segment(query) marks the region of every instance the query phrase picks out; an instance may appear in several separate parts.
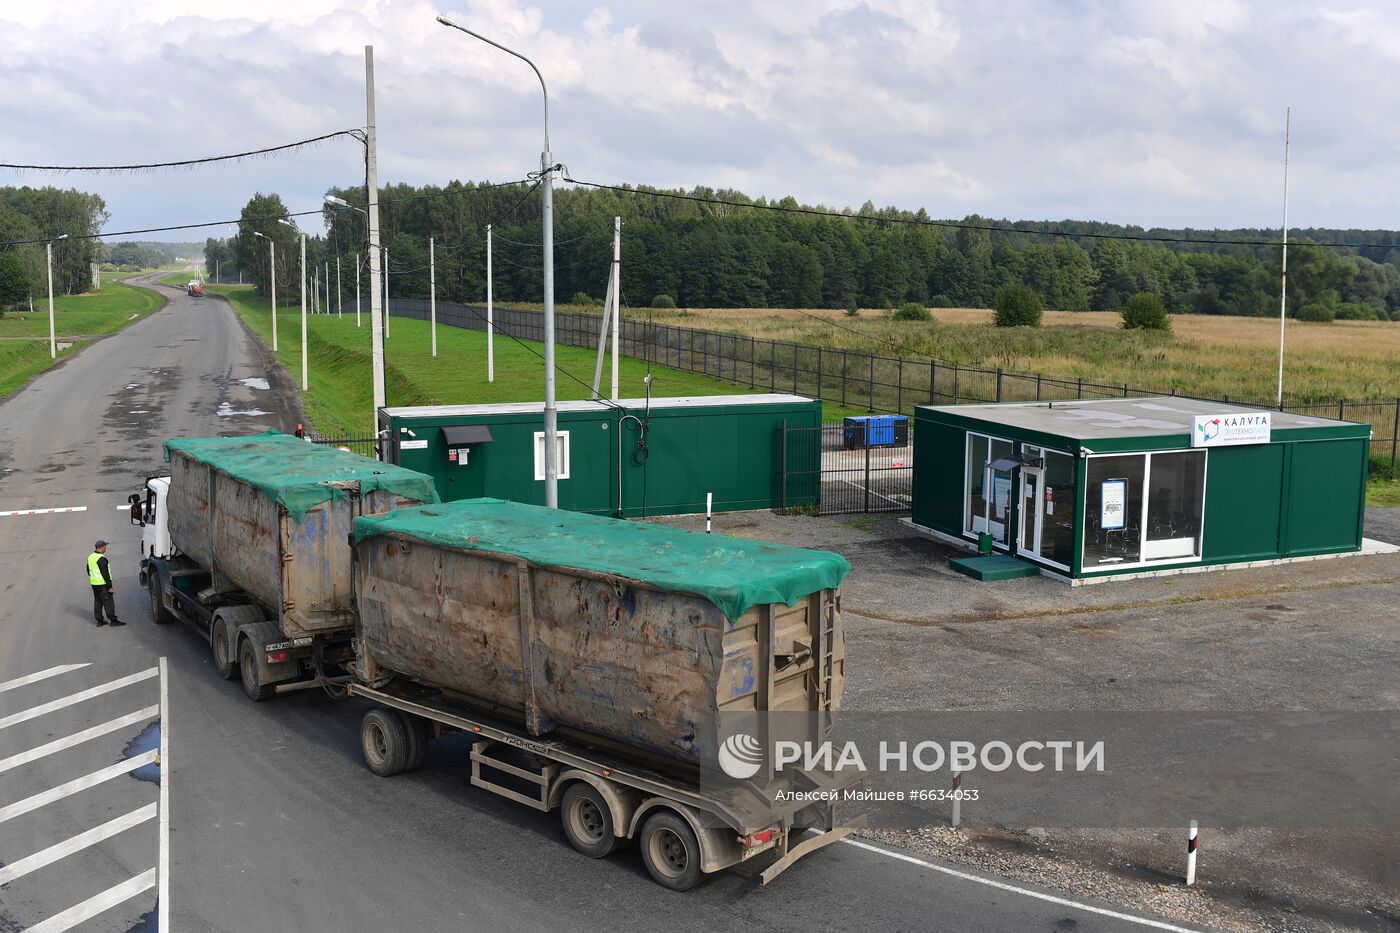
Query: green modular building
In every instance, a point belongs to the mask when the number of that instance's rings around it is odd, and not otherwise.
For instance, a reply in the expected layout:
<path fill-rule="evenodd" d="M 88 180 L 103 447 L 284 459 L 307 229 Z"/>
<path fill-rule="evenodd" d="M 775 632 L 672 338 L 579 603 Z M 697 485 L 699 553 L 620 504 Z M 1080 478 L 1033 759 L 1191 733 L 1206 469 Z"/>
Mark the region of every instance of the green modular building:
<path fill-rule="evenodd" d="M 915 417 L 913 523 L 952 543 L 975 548 L 981 535 L 990 535 L 994 550 L 1030 561 L 1043 572 L 1080 582 L 1109 576 L 1193 569 L 1360 551 L 1371 428 L 1367 425 L 1175 397 L 1153 398 L 918 407 Z"/>
<path fill-rule="evenodd" d="M 627 517 L 705 512 L 707 492 L 712 494 L 715 512 L 748 510 L 817 503 L 819 483 L 809 482 L 797 489 L 783 479 L 785 462 L 819 463 L 820 429 L 821 419 L 821 401 L 792 395 L 748 395 L 559 402 L 557 406 L 559 507 L 575 511 Z M 382 408 L 379 413 L 380 434 L 387 439 L 387 460 L 431 476 L 443 501 L 487 497 L 534 504 L 544 503 L 543 404 L 530 403 Z M 794 445 L 810 446 L 812 450 L 793 450 Z"/>

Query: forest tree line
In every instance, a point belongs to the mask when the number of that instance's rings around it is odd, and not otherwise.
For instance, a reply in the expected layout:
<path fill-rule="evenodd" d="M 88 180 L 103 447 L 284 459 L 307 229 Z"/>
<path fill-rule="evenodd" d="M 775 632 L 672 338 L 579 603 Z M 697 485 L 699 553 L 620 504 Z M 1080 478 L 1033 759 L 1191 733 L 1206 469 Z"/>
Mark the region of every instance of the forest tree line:
<path fill-rule="evenodd" d="M 933 226 L 929 214 L 863 205 L 858 218 L 754 209 L 765 206 L 809 211 L 791 198 L 769 202 L 733 191 L 702 188 L 676 193 L 704 199 L 738 202 L 738 206 L 654 196 L 656 189 L 614 190 L 566 186 L 555 191 L 555 293 L 561 303 L 579 294 L 602 299 L 608 278 L 614 215 L 623 218 L 622 271 L 624 305 L 643 308 L 666 295 L 682 307 L 886 308 L 913 301 L 929 306 L 989 307 L 1003 285 L 1023 282 L 1051 309 L 1117 311 L 1135 293 L 1153 293 L 1173 312 L 1275 316 L 1279 307 L 1279 244 L 1219 242 L 1279 240 L 1278 230 L 1147 230 L 1085 221 L 1037 222 L 990 221 L 973 214 L 954 226 Z M 494 296 L 503 301 L 541 302 L 539 192 L 520 185 L 453 182 L 445 186 L 390 185 L 381 190 L 381 243 L 388 247 L 391 297 L 428 297 L 428 238 L 435 240 L 437 296 L 446 301 L 481 302 L 485 293 L 485 226 L 493 225 Z M 1293 231 L 1289 251 L 1288 311 L 1294 316 L 1400 319 L 1400 235 L 1392 231 L 1319 230 Z M 268 238 L 275 244 L 279 294 L 293 294 L 298 276 L 297 232 L 276 220 L 287 215 L 279 195 L 259 193 L 246 204 L 238 237 L 206 243 L 206 262 L 211 270 L 217 257 L 225 278 L 241 270 L 266 295 L 270 260 Z M 350 301 L 356 255 L 365 270 L 366 217 L 356 210 L 326 207 L 326 234 L 308 237 L 308 265 L 323 270 L 341 257 L 342 288 Z M 362 208 L 363 188 L 334 188 L 328 192 Z M 987 226 L 1015 228 L 1008 232 L 979 229 Z"/>
<path fill-rule="evenodd" d="M 108 217 L 103 199 L 96 194 L 52 187 L 34 188 L 26 187 L 0 187 L 0 309 L 20 306 L 47 293 L 48 282 L 44 240 L 53 240 L 53 286 L 56 294 L 74 294 L 88 291 L 92 284 L 92 263 L 100 261 L 105 247 L 94 239 L 80 239 L 100 232 Z"/>

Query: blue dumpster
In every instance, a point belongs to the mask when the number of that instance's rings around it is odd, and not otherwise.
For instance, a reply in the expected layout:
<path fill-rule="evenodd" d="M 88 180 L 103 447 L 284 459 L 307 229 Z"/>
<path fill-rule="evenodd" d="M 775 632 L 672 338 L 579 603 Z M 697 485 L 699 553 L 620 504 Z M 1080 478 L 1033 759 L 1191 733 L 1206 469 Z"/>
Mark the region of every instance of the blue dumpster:
<path fill-rule="evenodd" d="M 903 415 L 872 415 L 848 417 L 843 420 L 843 448 L 847 450 L 883 447 L 902 447 L 908 445 L 908 417 Z"/>

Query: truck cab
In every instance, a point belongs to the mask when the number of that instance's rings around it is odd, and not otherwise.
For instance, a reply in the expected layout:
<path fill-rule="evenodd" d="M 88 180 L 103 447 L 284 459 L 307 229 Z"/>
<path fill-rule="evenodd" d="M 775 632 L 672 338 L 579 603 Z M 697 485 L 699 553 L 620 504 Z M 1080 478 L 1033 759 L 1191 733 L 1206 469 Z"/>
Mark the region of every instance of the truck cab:
<path fill-rule="evenodd" d="M 172 546 L 168 530 L 167 505 L 170 477 L 150 477 L 146 483 L 144 500 L 138 495 L 132 496 L 132 523 L 142 526 L 142 544 L 141 551 L 143 568 L 148 560 L 155 558 L 165 559 L 172 556 Z"/>

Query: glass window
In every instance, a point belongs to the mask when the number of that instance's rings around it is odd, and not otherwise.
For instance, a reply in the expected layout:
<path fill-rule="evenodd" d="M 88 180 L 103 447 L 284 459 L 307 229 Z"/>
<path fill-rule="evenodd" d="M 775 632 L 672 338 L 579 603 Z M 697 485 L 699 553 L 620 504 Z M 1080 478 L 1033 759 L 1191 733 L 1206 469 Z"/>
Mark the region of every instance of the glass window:
<path fill-rule="evenodd" d="M 1067 567 L 1072 566 L 1073 556 L 1075 521 L 1076 478 L 1075 459 L 1068 455 L 1045 450 L 1042 502 L 1044 512 L 1042 522 L 1039 556 Z"/>
<path fill-rule="evenodd" d="M 568 431 L 556 431 L 556 466 L 559 480 L 566 480 L 570 478 L 570 447 Z M 534 463 L 535 481 L 545 481 L 545 451 L 544 432 L 534 432 Z"/>
<path fill-rule="evenodd" d="M 967 434 L 966 483 L 968 494 L 965 529 L 969 533 L 974 533 L 984 530 L 987 503 L 984 495 L 988 446 L 988 437 L 976 434 Z"/>
<path fill-rule="evenodd" d="M 1146 456 L 1137 455 L 1095 457 L 1088 459 L 1085 511 L 1085 534 L 1083 564 L 1085 569 L 1109 565 L 1138 563 L 1141 559 L 1143 484 Z"/>
<path fill-rule="evenodd" d="M 1149 487 L 1147 508 L 1146 533 L 1143 554 L 1144 560 L 1164 560 L 1199 557 L 1200 551 L 1206 458 L 1206 451 L 1200 450 L 1153 454 L 1149 466 Z"/>

